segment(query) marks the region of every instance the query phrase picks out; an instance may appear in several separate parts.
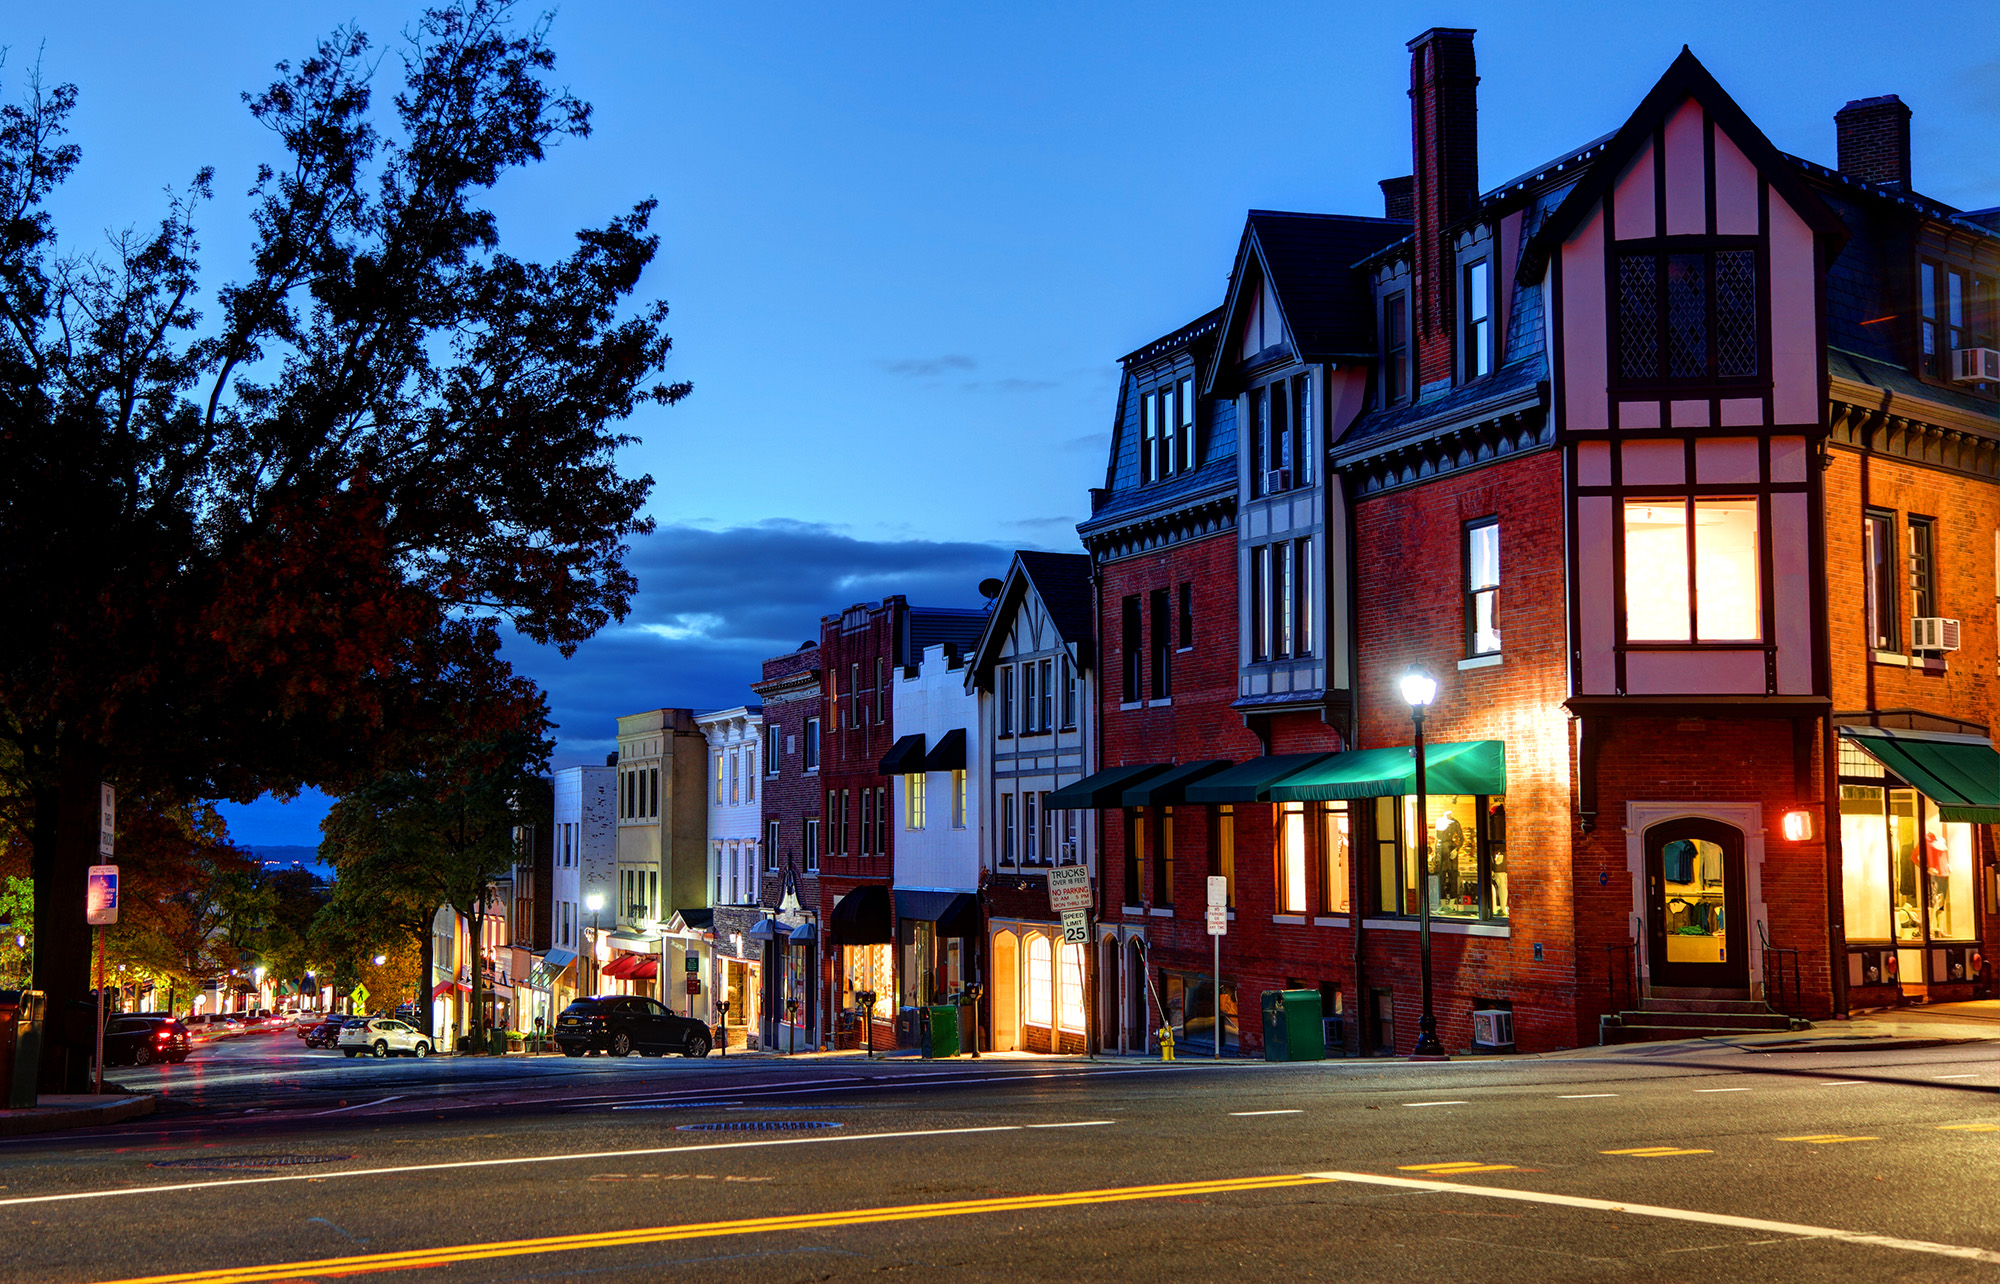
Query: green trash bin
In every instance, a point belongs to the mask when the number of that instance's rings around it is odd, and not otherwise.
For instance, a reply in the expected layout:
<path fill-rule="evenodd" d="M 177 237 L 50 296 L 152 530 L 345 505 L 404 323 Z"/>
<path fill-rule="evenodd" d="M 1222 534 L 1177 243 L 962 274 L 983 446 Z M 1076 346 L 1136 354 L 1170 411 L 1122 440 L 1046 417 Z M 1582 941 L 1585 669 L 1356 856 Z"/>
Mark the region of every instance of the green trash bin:
<path fill-rule="evenodd" d="M 935 1058 L 955 1057 L 959 1052 L 958 1016 L 960 1010 L 954 1005 L 940 1005 L 929 1008 L 931 1056 Z"/>
<path fill-rule="evenodd" d="M 1324 1059 L 1326 1054 L 1320 995 L 1317 990 L 1265 991 L 1261 997 L 1265 1060 L 1270 1061 L 1303 1061 Z"/>
<path fill-rule="evenodd" d="M 506 1055 L 508 1048 L 508 1032 L 503 1029 L 492 1029 L 487 1032 L 489 1054 L 497 1056 Z"/>

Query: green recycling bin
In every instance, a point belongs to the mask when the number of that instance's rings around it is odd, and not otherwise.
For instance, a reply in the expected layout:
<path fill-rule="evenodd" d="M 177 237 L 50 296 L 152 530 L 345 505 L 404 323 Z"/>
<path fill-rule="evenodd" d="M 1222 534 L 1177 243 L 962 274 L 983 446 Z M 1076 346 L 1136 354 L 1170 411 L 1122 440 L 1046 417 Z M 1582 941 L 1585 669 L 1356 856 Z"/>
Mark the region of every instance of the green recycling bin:
<path fill-rule="evenodd" d="M 954 1005 L 940 1005 L 929 1008 L 931 1056 L 937 1058 L 955 1057 L 959 1053 L 958 1008 Z"/>
<path fill-rule="evenodd" d="M 488 1054 L 496 1056 L 505 1055 L 508 1049 L 508 1032 L 503 1029 L 492 1029 L 487 1032 Z"/>
<path fill-rule="evenodd" d="M 1325 1059 L 1326 1053 L 1320 994 L 1315 990 L 1265 991 L 1261 997 L 1265 1060 L 1270 1061 L 1304 1061 Z"/>

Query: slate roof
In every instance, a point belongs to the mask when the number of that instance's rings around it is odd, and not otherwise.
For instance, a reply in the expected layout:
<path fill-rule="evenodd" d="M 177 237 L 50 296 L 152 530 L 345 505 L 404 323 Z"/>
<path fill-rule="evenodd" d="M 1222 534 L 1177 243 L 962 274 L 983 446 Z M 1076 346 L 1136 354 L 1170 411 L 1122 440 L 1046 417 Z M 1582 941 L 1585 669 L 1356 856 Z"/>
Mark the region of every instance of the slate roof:
<path fill-rule="evenodd" d="M 1372 290 L 1366 276 L 1353 270 L 1352 264 L 1409 235 L 1411 225 L 1407 221 L 1357 216 L 1251 210 L 1247 217 L 1293 340 L 1306 360 L 1374 355 Z"/>
<path fill-rule="evenodd" d="M 953 644 L 960 655 L 969 654 L 985 629 L 987 613 L 984 609 L 910 607 L 907 613 L 905 635 L 905 654 L 897 659 L 898 663 L 907 666 L 921 663 L 926 648 L 941 644 Z"/>
<path fill-rule="evenodd" d="M 1063 639 L 1072 643 L 1088 643 L 1094 635 L 1095 615 L 1090 587 L 1091 559 L 1084 553 L 1055 553 L 1023 550 L 1015 554 L 1023 570 L 1036 589 Z"/>

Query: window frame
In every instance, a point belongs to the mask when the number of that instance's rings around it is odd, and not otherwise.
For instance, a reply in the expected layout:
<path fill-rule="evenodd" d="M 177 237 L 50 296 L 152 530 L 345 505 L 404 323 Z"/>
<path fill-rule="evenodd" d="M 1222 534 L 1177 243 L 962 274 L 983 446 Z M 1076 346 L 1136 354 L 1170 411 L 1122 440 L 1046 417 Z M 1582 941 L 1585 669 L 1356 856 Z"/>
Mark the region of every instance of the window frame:
<path fill-rule="evenodd" d="M 1484 253 L 1463 263 L 1460 269 L 1459 350 L 1461 383 L 1469 383 L 1491 376 L 1496 362 L 1493 319 L 1494 305 L 1492 259 Z"/>
<path fill-rule="evenodd" d="M 905 775 L 905 830 L 923 830 L 926 826 L 926 805 L 927 773 L 916 772 Z"/>
<path fill-rule="evenodd" d="M 1385 405 L 1400 405 L 1412 397 L 1410 385 L 1412 374 L 1409 295 L 1409 287 L 1403 286 L 1384 293 L 1382 297 L 1382 396 Z"/>
<path fill-rule="evenodd" d="M 1906 517 L 1906 549 L 1905 562 L 1910 619 L 1935 618 L 1941 614 L 1938 602 L 1937 541 L 1937 523 L 1934 518 L 1909 513 Z"/>
<path fill-rule="evenodd" d="M 1168 701 L 1172 695 L 1172 658 L 1174 650 L 1172 630 L 1170 590 L 1157 587 L 1149 592 L 1148 603 L 1150 656 L 1152 672 L 1148 698 L 1153 701 Z"/>
<path fill-rule="evenodd" d="M 1464 652 L 1465 658 L 1504 654 L 1504 640 L 1498 622 L 1498 595 L 1504 573 L 1501 568 L 1500 519 L 1496 514 L 1468 520 L 1462 524 L 1461 544 Z M 1474 583 L 1474 575 L 1478 560 L 1475 556 L 1475 543 L 1490 530 L 1493 544 L 1493 577 L 1490 583 Z M 1493 641 L 1492 647 L 1482 647 L 1479 629 L 1479 605 L 1482 597 L 1490 597 L 1491 603 L 1488 613 Z"/>
<path fill-rule="evenodd" d="M 1768 286 L 1768 254 L 1762 238 L 1756 235 L 1651 238 L 1617 242 L 1606 287 L 1609 330 L 1606 365 L 1609 385 L 1622 392 L 1653 390 L 1685 397 L 1689 389 L 1714 389 L 1718 395 L 1749 395 L 1772 386 Z M 1755 277 L 1751 284 L 1750 303 L 1755 313 L 1749 342 L 1757 368 L 1746 373 L 1724 374 L 1721 370 L 1716 256 L 1727 253 L 1748 253 Z M 1671 279 L 1674 259 L 1698 255 L 1703 261 L 1702 314 L 1704 365 L 1700 375 L 1674 375 Z M 1652 338 L 1653 373 L 1651 378 L 1628 374 L 1624 335 L 1638 318 L 1627 316 L 1624 291 L 1625 261 L 1650 257 L 1654 263 Z"/>
<path fill-rule="evenodd" d="M 1404 862 L 1415 857 L 1404 827 L 1409 810 L 1404 801 L 1416 795 L 1378 796 L 1364 813 L 1371 858 L 1364 873 L 1365 893 L 1373 914 L 1387 918 L 1414 919 L 1420 917 L 1420 905 L 1404 902 L 1407 869 Z M 1504 834 L 1505 795 L 1427 795 L 1443 799 L 1468 796 L 1474 798 L 1476 859 L 1474 874 L 1479 888 L 1477 910 L 1472 918 L 1431 910 L 1432 922 L 1501 925 L 1511 923 L 1510 912 L 1496 912 L 1492 903 L 1495 845 L 1505 873 L 1506 841 Z M 1493 834 L 1494 802 L 1498 798 L 1504 832 L 1496 840 Z M 1356 817 L 1350 813 L 1350 860 L 1354 857 Z M 1390 819 L 1384 836 L 1384 814 Z M 1434 857 L 1427 845 L 1426 858 Z M 1428 891 L 1426 882 L 1417 891 Z M 1427 803 L 1420 810 L 1428 815 Z"/>
<path fill-rule="evenodd" d="M 1899 575 L 1897 515 L 1894 511 L 1870 507 L 1863 510 L 1863 552 L 1864 606 L 1870 650 L 1882 652 L 1904 652 L 1903 635 L 1900 628 L 1899 600 L 1906 594 L 1905 576 Z"/>
<path fill-rule="evenodd" d="M 821 720 L 818 716 L 805 719 L 802 731 L 802 773 L 807 774 L 816 774 L 820 771 L 821 755 Z"/>
<path fill-rule="evenodd" d="M 1618 646 L 1629 649 L 1715 648 L 1737 650 L 1772 647 L 1773 622 L 1766 611 L 1770 565 L 1769 492 L 1756 487 L 1740 493 L 1710 493 L 1679 488 L 1657 493 L 1634 489 L 1624 489 L 1614 507 L 1624 578 L 1619 587 L 1621 607 L 1618 622 Z M 1628 521 L 1631 508 L 1655 509 L 1678 505 L 1682 509 L 1686 543 L 1683 555 L 1687 579 L 1688 631 L 1683 638 L 1632 637 L 1630 578 L 1632 574 Z M 1698 516 L 1701 505 L 1750 505 L 1756 524 L 1752 561 L 1756 577 L 1751 597 L 1758 624 L 1754 635 L 1728 638 L 1702 636 Z"/>

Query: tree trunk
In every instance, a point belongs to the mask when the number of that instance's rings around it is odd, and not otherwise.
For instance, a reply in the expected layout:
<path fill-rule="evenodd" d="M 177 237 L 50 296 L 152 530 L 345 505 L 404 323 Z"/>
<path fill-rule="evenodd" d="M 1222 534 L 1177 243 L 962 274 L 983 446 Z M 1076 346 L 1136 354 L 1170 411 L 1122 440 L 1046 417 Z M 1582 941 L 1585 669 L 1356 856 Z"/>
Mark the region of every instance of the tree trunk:
<path fill-rule="evenodd" d="M 435 915 L 434 910 L 431 919 L 421 924 L 418 932 L 420 963 L 420 972 L 415 999 L 416 1026 L 431 1040 L 434 1047 L 438 1046 L 438 1036 L 434 1028 L 434 1000 L 431 995 L 435 987 L 434 968 L 434 935 L 433 926 Z"/>
<path fill-rule="evenodd" d="M 96 758 L 70 749 L 61 754 L 55 787 L 37 790 L 30 834 L 36 912 L 33 985 L 47 996 L 47 1021 L 40 1074 L 40 1091 L 52 1093 L 89 1091 L 95 1036 L 91 989 L 92 932 L 85 919 L 89 867 L 98 861 L 100 763 Z"/>

